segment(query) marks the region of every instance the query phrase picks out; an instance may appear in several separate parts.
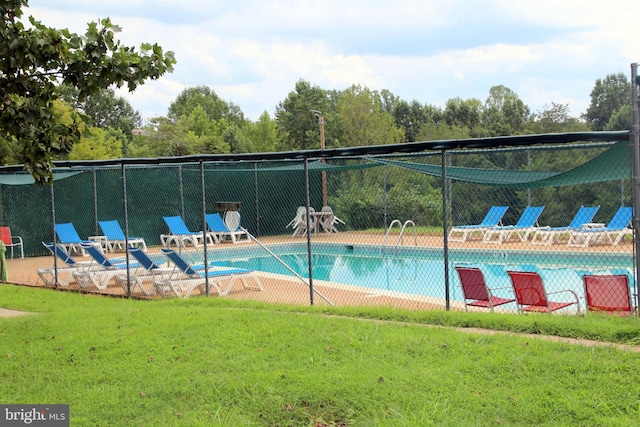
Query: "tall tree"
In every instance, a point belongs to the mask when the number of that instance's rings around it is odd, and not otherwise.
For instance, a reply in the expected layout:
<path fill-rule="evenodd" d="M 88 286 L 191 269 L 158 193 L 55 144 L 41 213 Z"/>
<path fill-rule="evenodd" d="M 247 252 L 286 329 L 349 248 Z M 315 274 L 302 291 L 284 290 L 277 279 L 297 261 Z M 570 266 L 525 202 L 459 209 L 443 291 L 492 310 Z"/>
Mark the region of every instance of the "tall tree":
<path fill-rule="evenodd" d="M 172 69 L 175 60 L 172 52 L 164 52 L 160 45 L 142 44 L 139 54 L 133 47 L 123 46 L 114 36 L 121 29 L 108 19 L 90 23 L 84 36 L 46 26 L 32 17 L 28 17 L 29 27 L 24 25 L 22 8 L 28 6 L 28 0 L 4 0 L 0 5 L 2 16 L 0 23 L 0 135 L 6 140 L 15 142 L 19 148 L 17 158 L 25 164 L 25 169 L 31 173 L 37 183 L 52 182 L 52 160 L 59 155 L 69 153 L 81 135 L 81 117 L 78 113 L 68 125 L 62 124 L 54 109 L 54 102 L 58 97 L 56 90 L 57 84 L 68 84 L 78 89 L 80 99 L 114 85 L 119 87 L 126 85 L 131 92 L 148 79 L 157 79 Z"/>
<path fill-rule="evenodd" d="M 344 133 L 344 146 L 357 146 L 391 144 L 402 142 L 405 137 L 404 132 L 396 126 L 394 118 L 390 113 L 382 111 L 382 103 L 379 94 L 365 87 L 363 88 L 358 85 L 353 85 L 345 91 L 338 104 L 338 113 Z"/>
<path fill-rule="evenodd" d="M 420 127 L 428 121 L 427 112 L 418 101 L 413 100 L 410 104 L 403 100 L 399 100 L 395 104 L 392 112 L 396 125 L 405 131 L 405 142 L 416 142 Z"/>
<path fill-rule="evenodd" d="M 308 81 L 300 80 L 295 84 L 295 91 L 290 92 L 287 98 L 276 107 L 275 118 L 276 116 L 279 139 L 282 145 L 278 149 L 291 150 L 304 150 L 314 148 L 320 148 L 320 142 L 318 118 L 313 111 L 319 111 L 324 119 L 325 125 L 325 136 L 331 135 L 331 128 L 335 122 L 331 116 L 331 111 L 327 111 L 330 104 L 326 91 L 317 86 L 312 86 Z"/>
<path fill-rule="evenodd" d="M 59 87 L 59 92 L 62 99 L 76 109 L 85 114 L 91 119 L 91 125 L 106 130 L 115 130 L 122 135 L 122 152 L 120 156 L 125 157 L 129 156 L 128 149 L 128 145 L 132 140 L 134 130 L 142 126 L 142 119 L 140 113 L 133 108 L 129 102 L 124 98 L 116 95 L 115 91 L 111 88 L 104 89 L 88 96 L 84 100 L 80 100 L 78 96 L 80 91 L 76 88 L 68 85 L 63 85 Z"/>
<path fill-rule="evenodd" d="M 547 133 L 571 132 L 588 131 L 590 127 L 583 121 L 569 115 L 569 106 L 566 104 L 558 104 L 552 102 L 550 106 L 545 105 L 543 110 L 532 114 L 530 122 L 525 125 L 528 133 L 540 134 Z"/>
<path fill-rule="evenodd" d="M 492 86 L 489 95 L 484 105 L 483 122 L 483 126 L 488 134 L 487 136 L 499 136 L 514 135 L 522 133 L 523 125 L 528 121 L 530 112 L 528 108 L 515 92 L 503 85 Z"/>
<path fill-rule="evenodd" d="M 245 126 L 245 132 L 253 143 L 253 152 L 270 152 L 275 151 L 278 142 L 277 133 L 277 123 L 269 115 L 267 111 L 264 111 L 257 122 L 253 123 L 248 122 Z"/>
<path fill-rule="evenodd" d="M 244 115 L 240 109 L 232 103 L 228 103 L 219 97 L 216 92 L 207 86 L 198 86 L 185 89 L 178 95 L 173 103 L 169 106 L 168 117 L 176 122 L 181 117 L 190 115 L 193 110 L 198 106 L 202 108 L 209 120 L 216 121 L 224 119 L 228 122 L 238 125 L 242 125 L 245 120 Z"/>
<path fill-rule="evenodd" d="M 585 118 L 593 131 L 600 131 L 605 129 L 609 121 L 619 108 L 630 103 L 631 95 L 631 86 L 629 81 L 624 73 L 620 72 L 614 74 L 609 74 L 603 79 L 597 79 L 590 95 L 591 99 L 590 105 L 586 111 Z"/>

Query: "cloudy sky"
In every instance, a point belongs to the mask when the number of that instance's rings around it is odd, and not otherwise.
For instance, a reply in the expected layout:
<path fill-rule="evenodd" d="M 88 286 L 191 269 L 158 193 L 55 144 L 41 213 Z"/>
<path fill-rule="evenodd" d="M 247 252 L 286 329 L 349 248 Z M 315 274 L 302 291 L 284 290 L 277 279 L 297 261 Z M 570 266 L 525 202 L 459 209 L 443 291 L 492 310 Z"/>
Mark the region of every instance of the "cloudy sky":
<path fill-rule="evenodd" d="M 157 43 L 176 54 L 177 64 L 173 73 L 142 86 L 132 94 L 122 93 L 145 119 L 166 115 L 169 106 L 183 89 L 200 85 L 210 86 L 223 100 L 238 105 L 249 119 L 256 120 L 265 111 L 273 117 L 276 106 L 293 90 L 297 81 L 303 79 L 324 89 L 342 90 L 355 83 L 373 90 L 386 89 L 403 99 L 443 107 L 447 100 L 456 97 L 486 99 L 492 86 L 502 84 L 515 91 L 534 113 L 553 103 L 568 104 L 573 117 L 586 112 L 595 80 L 620 71 L 630 77 L 630 63 L 640 61 L 640 45 L 633 17 L 640 17 L 640 3 L 636 0 L 615 0 L 592 2 L 573 0 L 394 0 L 234 0 L 30 0 L 24 15 L 32 15 L 47 25 L 84 34 L 86 23 L 108 17 L 124 30 L 117 36 L 124 44 L 139 47 L 142 42 Z"/>

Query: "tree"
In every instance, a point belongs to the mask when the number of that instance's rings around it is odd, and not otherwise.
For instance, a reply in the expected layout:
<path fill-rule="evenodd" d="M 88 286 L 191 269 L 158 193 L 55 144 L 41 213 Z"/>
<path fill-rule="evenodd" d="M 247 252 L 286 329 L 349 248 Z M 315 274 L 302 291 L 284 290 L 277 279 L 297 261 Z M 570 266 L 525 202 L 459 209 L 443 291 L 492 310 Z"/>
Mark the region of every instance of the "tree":
<path fill-rule="evenodd" d="M 489 96 L 485 102 L 483 118 L 485 131 L 488 132 L 488 136 L 498 136 L 515 135 L 521 133 L 524 125 L 529 120 L 529 109 L 514 91 L 502 85 L 491 87 Z"/>
<path fill-rule="evenodd" d="M 325 122 L 325 135 L 332 135 L 331 128 L 335 122 L 329 110 L 329 101 L 326 91 L 317 86 L 312 86 L 308 81 L 300 80 L 295 84 L 295 91 L 290 92 L 287 98 L 277 106 L 275 114 L 279 138 L 282 146 L 277 149 L 292 150 L 304 150 L 314 148 L 320 148 L 320 143 L 318 119 L 311 111 L 314 110 L 322 112 Z"/>
<path fill-rule="evenodd" d="M 345 146 L 357 146 L 391 144 L 399 143 L 406 139 L 403 130 L 397 127 L 394 119 L 391 113 L 382 111 L 382 102 L 378 93 L 358 85 L 354 85 L 346 90 L 338 103 L 337 110 L 342 126 Z"/>
<path fill-rule="evenodd" d="M 270 152 L 274 151 L 278 141 L 277 136 L 277 125 L 274 119 L 273 121 L 266 110 L 264 111 L 257 122 L 253 123 L 250 122 L 245 125 L 245 132 L 253 143 L 253 152 Z"/>
<path fill-rule="evenodd" d="M 531 120 L 525 127 L 529 133 L 538 134 L 551 133 L 588 131 L 589 127 L 585 122 L 573 117 L 569 116 L 569 106 L 566 104 L 558 104 L 552 102 L 550 106 L 545 105 L 543 110 L 535 113 L 531 116 Z"/>
<path fill-rule="evenodd" d="M 140 113 L 134 109 L 128 101 L 122 97 L 116 96 L 115 91 L 110 88 L 105 89 L 88 96 L 82 101 L 78 98 L 79 90 L 74 87 L 64 85 L 58 88 L 61 98 L 75 108 L 89 117 L 93 126 L 109 131 L 114 130 L 122 135 L 122 152 L 119 157 L 126 157 L 129 155 L 128 150 L 128 146 L 133 138 L 133 130 L 142 126 L 142 119 Z"/>
<path fill-rule="evenodd" d="M 168 117 L 176 122 L 181 117 L 190 115 L 193 110 L 198 106 L 202 108 L 209 120 L 216 121 L 224 119 L 233 124 L 242 125 L 245 120 L 244 115 L 240 109 L 232 103 L 228 103 L 222 99 L 210 88 L 206 86 L 198 86 L 185 89 L 178 95 L 176 99 L 169 107 Z"/>
<path fill-rule="evenodd" d="M 416 142 L 420 127 L 428 121 L 426 111 L 418 101 L 413 100 L 410 104 L 403 100 L 400 100 L 394 104 L 393 113 L 392 111 L 396 125 L 405 131 L 405 142 Z"/>
<path fill-rule="evenodd" d="M 3 18 L 0 22 L 0 105 L 0 135 L 6 140 L 15 141 L 18 149 L 17 157 L 39 184 L 53 181 L 52 162 L 57 156 L 69 153 L 75 143 L 80 140 L 82 130 L 80 125 L 86 118 L 76 111 L 70 124 L 63 124 L 54 108 L 54 103 L 59 96 L 55 86 L 65 83 L 80 90 L 77 97 L 81 100 L 113 85 L 120 87 L 126 85 L 131 92 L 148 79 L 154 80 L 171 71 L 175 60 L 172 52 L 165 52 L 156 44 L 142 43 L 139 54 L 133 47 L 124 46 L 113 36 L 121 30 L 108 19 L 90 23 L 84 36 L 65 30 L 58 30 L 44 25 L 32 17 L 27 18 L 30 25 L 24 25 L 22 8 L 28 6 L 28 0 L 5 0 L 0 6 Z"/>
<path fill-rule="evenodd" d="M 590 94 L 591 100 L 590 105 L 586 111 L 585 118 L 593 131 L 600 131 L 604 130 L 610 120 L 619 108 L 630 103 L 631 95 L 631 86 L 625 74 L 621 72 L 607 75 L 604 79 L 597 79 L 594 87 Z"/>

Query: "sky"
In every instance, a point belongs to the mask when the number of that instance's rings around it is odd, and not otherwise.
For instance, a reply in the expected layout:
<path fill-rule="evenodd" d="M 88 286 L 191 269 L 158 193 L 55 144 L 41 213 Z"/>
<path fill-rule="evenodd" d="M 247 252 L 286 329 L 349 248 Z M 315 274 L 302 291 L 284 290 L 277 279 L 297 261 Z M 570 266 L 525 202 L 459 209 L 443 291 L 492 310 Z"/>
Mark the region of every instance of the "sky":
<path fill-rule="evenodd" d="M 207 85 L 222 99 L 238 106 L 248 119 L 255 121 L 266 111 L 273 119 L 277 106 L 294 90 L 297 81 L 302 80 L 326 90 L 343 90 L 355 84 L 374 90 L 387 90 L 404 100 L 442 107 L 452 98 L 486 100 L 492 86 L 503 85 L 514 91 L 533 112 L 542 111 L 553 103 L 567 105 L 571 116 L 578 117 L 587 111 L 595 81 L 620 71 L 630 78 L 630 63 L 640 62 L 640 44 L 634 31 L 634 17 L 640 16 L 640 2 L 633 0 L 586 1 L 570 0 L 395 0 L 235 0 L 29 0 L 29 7 L 23 10 L 25 16 L 31 15 L 45 25 L 84 34 L 88 23 L 108 18 L 123 29 L 116 37 L 125 45 L 139 47 L 143 42 L 158 43 L 166 51 L 173 51 L 177 61 L 173 72 L 139 87 L 135 92 L 118 91 L 146 119 L 166 115 L 170 105 L 185 88 Z"/>

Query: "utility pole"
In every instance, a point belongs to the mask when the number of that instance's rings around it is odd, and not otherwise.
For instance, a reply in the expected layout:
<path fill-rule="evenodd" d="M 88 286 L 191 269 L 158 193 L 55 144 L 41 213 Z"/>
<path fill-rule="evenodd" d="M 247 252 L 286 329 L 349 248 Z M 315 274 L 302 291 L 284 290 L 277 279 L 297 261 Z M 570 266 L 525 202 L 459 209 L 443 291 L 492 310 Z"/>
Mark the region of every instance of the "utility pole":
<path fill-rule="evenodd" d="M 325 150 L 325 146 L 324 125 L 325 123 L 324 118 L 321 112 L 317 110 L 310 110 L 318 118 L 320 133 L 320 146 L 321 150 Z M 323 207 L 328 206 L 327 199 L 327 190 L 326 171 L 322 170 L 321 174 L 322 186 L 322 193 Z M 325 159 L 323 157 L 320 162 L 325 163 Z"/>

